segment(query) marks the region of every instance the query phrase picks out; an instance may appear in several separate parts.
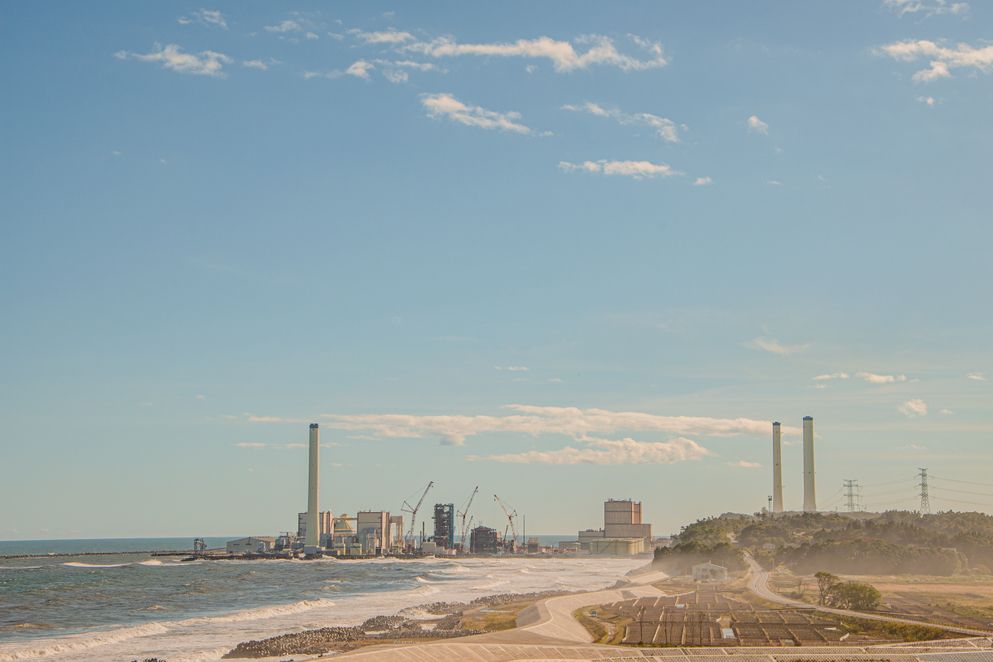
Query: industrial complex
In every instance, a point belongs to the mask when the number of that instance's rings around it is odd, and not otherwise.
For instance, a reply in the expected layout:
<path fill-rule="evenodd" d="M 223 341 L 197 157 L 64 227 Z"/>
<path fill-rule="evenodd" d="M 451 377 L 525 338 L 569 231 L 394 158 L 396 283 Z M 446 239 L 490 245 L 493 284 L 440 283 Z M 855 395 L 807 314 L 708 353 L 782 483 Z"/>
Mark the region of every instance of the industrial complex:
<path fill-rule="evenodd" d="M 429 482 L 414 504 L 404 500 L 397 515 L 385 510 L 361 510 L 352 515 L 342 513 L 336 516 L 329 510 L 320 510 L 320 430 L 317 422 L 309 425 L 307 511 L 298 513 L 296 531 L 288 531 L 274 537 L 254 536 L 228 541 L 227 554 L 318 557 L 325 556 L 360 558 L 383 556 L 401 557 L 482 555 L 575 554 L 629 556 L 651 553 L 657 547 L 668 543 L 668 539 L 653 536 L 651 524 L 643 520 L 642 502 L 629 499 L 609 499 L 603 503 L 603 526 L 578 531 L 574 539 L 558 541 L 557 545 L 544 545 L 536 538 L 527 538 L 526 531 L 518 531 L 519 517 L 517 511 L 497 495 L 492 495 L 505 517 L 504 530 L 473 524 L 472 506 L 479 492 L 478 485 L 459 509 L 452 503 L 434 503 L 432 516 L 419 518 L 434 482 Z M 816 500 L 813 418 L 807 415 L 803 420 L 803 512 L 817 512 Z M 774 514 L 784 512 L 782 472 L 781 424 L 775 421 L 772 425 L 772 454 L 773 482 L 768 511 Z"/>

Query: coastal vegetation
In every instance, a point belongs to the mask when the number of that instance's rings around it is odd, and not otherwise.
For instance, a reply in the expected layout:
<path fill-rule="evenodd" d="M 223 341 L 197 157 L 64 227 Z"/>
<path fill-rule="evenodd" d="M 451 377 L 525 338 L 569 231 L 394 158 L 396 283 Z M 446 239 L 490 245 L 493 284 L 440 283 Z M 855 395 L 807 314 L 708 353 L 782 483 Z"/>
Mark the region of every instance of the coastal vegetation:
<path fill-rule="evenodd" d="M 674 539 L 672 547 L 657 550 L 655 560 L 663 570 L 684 571 L 693 564 L 709 560 L 734 570 L 742 568 L 741 552 L 748 551 L 766 568 L 781 566 L 799 574 L 811 574 L 821 571 L 849 575 L 903 575 L 907 574 L 949 576 L 969 573 L 988 574 L 993 566 L 993 516 L 977 513 L 945 512 L 927 515 L 904 511 L 877 513 L 785 513 L 772 516 L 766 513 L 753 515 L 729 514 L 703 519 L 684 527 Z"/>

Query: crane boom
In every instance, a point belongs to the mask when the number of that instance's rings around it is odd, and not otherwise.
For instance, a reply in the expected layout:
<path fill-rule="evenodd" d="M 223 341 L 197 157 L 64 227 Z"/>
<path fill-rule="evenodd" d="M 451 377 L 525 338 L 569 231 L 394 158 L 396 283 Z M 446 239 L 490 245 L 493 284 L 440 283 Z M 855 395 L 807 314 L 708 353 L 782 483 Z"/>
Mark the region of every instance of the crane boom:
<path fill-rule="evenodd" d="M 412 506 L 405 500 L 402 505 L 401 511 L 411 513 L 411 519 L 410 526 L 407 537 L 408 544 L 413 547 L 414 534 L 417 514 L 429 491 L 434 484 L 433 481 L 429 481 L 416 505 Z"/>
<path fill-rule="evenodd" d="M 468 527 L 466 523 L 466 518 L 474 498 L 479 489 L 477 484 L 464 507 L 458 513 L 461 523 L 461 540 L 462 548 L 466 549 L 466 537 L 468 533 Z"/>
<path fill-rule="evenodd" d="M 517 517 L 517 511 L 510 507 L 496 495 L 494 493 L 494 499 L 503 511 L 507 518 L 508 524 L 505 528 L 504 536 L 506 537 L 507 528 L 509 528 L 513 535 L 513 545 L 515 549 L 517 545 L 517 532 L 514 518 Z"/>

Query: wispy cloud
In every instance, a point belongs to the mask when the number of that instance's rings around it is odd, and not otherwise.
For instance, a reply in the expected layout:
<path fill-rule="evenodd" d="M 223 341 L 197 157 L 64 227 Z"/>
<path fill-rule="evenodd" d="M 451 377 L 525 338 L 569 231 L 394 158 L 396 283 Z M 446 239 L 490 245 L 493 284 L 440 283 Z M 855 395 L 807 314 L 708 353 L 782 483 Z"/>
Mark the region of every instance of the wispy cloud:
<path fill-rule="evenodd" d="M 273 25 L 264 26 L 264 30 L 271 33 L 286 33 L 304 31 L 304 26 L 299 22 L 292 19 L 287 19 Z"/>
<path fill-rule="evenodd" d="M 753 469 L 757 469 L 762 468 L 763 465 L 759 463 L 745 460 L 744 459 L 740 459 L 736 461 L 727 463 L 730 465 L 738 468 Z"/>
<path fill-rule="evenodd" d="M 252 60 L 248 60 L 242 61 L 242 65 L 245 67 L 259 70 L 264 71 L 268 70 L 268 65 L 265 61 L 258 59 L 254 59 Z"/>
<path fill-rule="evenodd" d="M 769 125 L 763 121 L 756 115 L 752 115 L 746 119 L 746 125 L 749 132 L 763 134 L 768 134 L 769 129 Z"/>
<path fill-rule="evenodd" d="M 617 108 L 608 108 L 588 101 L 578 105 L 569 104 L 562 106 L 563 110 L 586 113 L 596 116 L 612 119 L 623 125 L 641 125 L 650 127 L 660 139 L 676 144 L 680 141 L 677 124 L 668 118 L 648 113 L 627 113 Z"/>
<path fill-rule="evenodd" d="M 365 60 L 358 60 L 350 65 L 345 71 L 345 74 L 348 75 L 368 80 L 370 79 L 370 72 L 375 69 L 375 65 L 372 63 Z"/>
<path fill-rule="evenodd" d="M 566 465 L 586 464 L 605 465 L 644 464 L 669 464 L 690 460 L 697 460 L 714 454 L 690 439 L 679 438 L 663 442 L 645 442 L 627 438 L 619 440 L 589 440 L 586 447 L 568 447 L 551 451 L 529 451 L 520 453 L 488 455 L 484 456 L 470 455 L 465 458 L 469 461 L 484 461 L 519 464 L 543 464 Z"/>
<path fill-rule="evenodd" d="M 746 343 L 748 347 L 764 351 L 782 356 L 787 356 L 801 352 L 809 348 L 809 344 L 785 344 L 774 338 L 762 337 L 758 337 Z"/>
<path fill-rule="evenodd" d="M 495 369 L 499 371 L 520 372 L 526 372 L 530 370 L 527 366 L 517 365 L 510 365 L 508 366 L 495 366 Z"/>
<path fill-rule="evenodd" d="M 856 377 L 870 384 L 879 384 L 902 383 L 908 381 L 908 377 L 902 374 L 898 375 L 879 374 L 868 372 L 856 372 Z"/>
<path fill-rule="evenodd" d="M 676 435 L 707 436 L 768 435 L 770 422 L 743 418 L 722 418 L 691 416 L 666 416 L 640 412 L 628 412 L 591 408 L 559 407 L 516 404 L 504 407 L 511 413 L 498 416 L 485 415 L 345 414 L 324 414 L 319 419 L 325 428 L 370 434 L 380 438 L 440 438 L 445 445 L 462 445 L 467 438 L 488 433 L 517 433 L 535 436 L 557 434 L 579 439 L 622 433 L 647 432 L 662 432 Z M 286 423 L 303 424 L 306 420 L 269 416 L 245 415 L 250 423 Z M 799 434 L 799 428 L 783 427 L 784 435 Z"/>
<path fill-rule="evenodd" d="M 714 182 L 710 176 L 704 176 L 702 177 L 698 177 L 694 180 L 693 185 L 696 186 L 709 186 Z"/>
<path fill-rule="evenodd" d="M 971 372 L 966 375 L 966 378 L 973 381 L 980 381 L 984 382 L 988 380 L 987 376 L 983 373 L 979 372 Z"/>
<path fill-rule="evenodd" d="M 836 373 L 821 374 L 814 377 L 813 378 L 814 381 L 822 382 L 836 380 L 845 380 L 849 379 L 850 375 L 845 372 L 834 372 Z"/>
<path fill-rule="evenodd" d="M 400 44 L 409 41 L 413 41 L 414 37 L 411 33 L 390 29 L 385 31 L 371 32 L 365 32 L 353 29 L 348 32 L 367 44 Z"/>
<path fill-rule="evenodd" d="M 929 107 L 934 107 L 938 102 L 934 97 L 930 96 L 921 96 L 917 97 L 918 102 L 919 102 Z"/>
<path fill-rule="evenodd" d="M 175 44 L 169 44 L 164 47 L 156 45 L 157 50 L 144 54 L 121 50 L 114 54 L 116 58 L 122 60 L 133 60 L 147 62 L 160 63 L 163 68 L 180 73 L 218 77 L 224 77 L 223 66 L 232 63 L 233 59 L 222 53 L 208 50 L 195 54 L 182 52 L 182 48 Z"/>
<path fill-rule="evenodd" d="M 446 118 L 452 121 L 466 125 L 486 129 L 522 134 L 532 134 L 533 130 L 520 122 L 521 114 L 513 111 L 505 112 L 492 111 L 479 106 L 473 106 L 464 103 L 449 93 L 421 94 L 421 102 L 429 117 L 436 118 Z"/>
<path fill-rule="evenodd" d="M 177 22 L 182 25 L 188 25 L 194 23 L 198 23 L 210 27 L 217 27 L 227 31 L 228 26 L 225 18 L 220 10 L 199 9 L 194 11 L 188 16 L 183 16 L 177 19 Z"/>
<path fill-rule="evenodd" d="M 956 44 L 954 48 L 945 46 L 929 40 L 907 40 L 892 43 L 878 48 L 877 52 L 900 61 L 913 62 L 923 58 L 929 60 L 928 67 L 914 72 L 912 79 L 917 82 L 927 82 L 942 78 L 952 78 L 952 69 L 971 69 L 985 73 L 993 71 L 993 45 L 974 47 L 966 43 Z"/>
<path fill-rule="evenodd" d="M 534 39 L 519 39 L 513 42 L 491 43 L 459 43 L 451 37 L 441 37 L 428 42 L 419 42 L 405 45 L 402 49 L 434 57 L 480 56 L 491 57 L 514 57 L 550 60 L 556 72 L 566 72 L 584 69 L 594 65 L 613 66 L 625 71 L 635 71 L 660 68 L 667 64 L 661 44 L 631 35 L 631 41 L 641 50 L 648 54 L 647 60 L 619 52 L 612 39 L 604 36 L 592 35 L 574 41 L 581 47 L 586 45 L 586 51 L 580 52 L 571 42 L 558 40 L 545 36 Z"/>
<path fill-rule="evenodd" d="M 928 413 L 928 406 L 922 399 L 912 399 L 905 402 L 897 407 L 898 411 L 909 418 L 920 417 L 926 416 Z"/>
<path fill-rule="evenodd" d="M 588 161 L 580 163 L 574 163 L 566 161 L 559 161 L 558 168 L 566 172 L 582 172 L 612 176 L 624 176 L 639 180 L 653 178 L 678 176 L 684 174 L 665 163 L 655 163 L 648 161 L 624 161 L 604 160 Z"/>
<path fill-rule="evenodd" d="M 970 8 L 969 3 L 944 0 L 883 0 L 883 6 L 901 17 L 908 15 L 928 17 L 939 15 L 967 15 Z"/>

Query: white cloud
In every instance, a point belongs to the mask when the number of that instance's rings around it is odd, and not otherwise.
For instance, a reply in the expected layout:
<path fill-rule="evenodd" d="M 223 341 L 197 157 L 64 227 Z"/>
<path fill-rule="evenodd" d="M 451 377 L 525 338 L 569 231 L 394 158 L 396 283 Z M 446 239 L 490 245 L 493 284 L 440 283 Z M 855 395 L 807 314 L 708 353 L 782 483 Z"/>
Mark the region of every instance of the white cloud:
<path fill-rule="evenodd" d="M 188 25 L 194 22 L 210 27 L 218 27 L 224 30 L 228 29 L 226 20 L 220 10 L 199 9 L 191 13 L 191 16 L 183 16 L 176 20 L 180 25 Z"/>
<path fill-rule="evenodd" d="M 526 372 L 530 369 L 527 366 L 512 365 L 508 366 L 495 366 L 495 369 L 499 371 L 522 372 Z"/>
<path fill-rule="evenodd" d="M 690 460 L 697 460 L 714 454 L 690 439 L 679 438 L 663 442 L 643 442 L 628 438 L 618 440 L 589 439 L 587 448 L 567 447 L 552 451 L 530 451 L 519 453 L 481 456 L 470 455 L 465 458 L 469 461 L 487 461 L 520 464 L 544 464 L 567 465 L 585 464 L 608 465 L 633 464 L 668 464 Z"/>
<path fill-rule="evenodd" d="M 281 444 L 258 442 L 239 442 L 234 445 L 239 448 L 252 449 L 296 450 L 308 448 L 307 444 L 294 442 Z M 338 444 L 330 443 L 331 444 L 320 443 L 321 447 L 336 447 Z"/>
<path fill-rule="evenodd" d="M 632 35 L 631 40 L 640 48 L 648 52 L 650 57 L 644 60 L 619 52 L 611 39 L 605 36 L 593 35 L 576 40 L 577 44 L 589 45 L 585 52 L 579 53 L 571 42 L 552 39 L 546 36 L 535 39 L 520 39 L 513 42 L 499 43 L 458 43 L 450 37 L 441 37 L 428 42 L 419 42 L 403 46 L 404 50 L 421 53 L 433 57 L 451 57 L 469 55 L 493 57 L 518 57 L 550 60 L 558 73 L 584 69 L 594 65 L 613 66 L 625 71 L 633 71 L 660 68 L 667 64 L 660 43 L 648 41 Z"/>
<path fill-rule="evenodd" d="M 195 397 L 196 400 L 201 401 L 206 401 L 206 396 L 202 394 L 197 394 Z"/>
<path fill-rule="evenodd" d="M 762 468 L 763 465 L 759 463 L 741 459 L 735 462 L 729 462 L 728 464 L 735 467 L 749 469 L 757 469 Z"/>
<path fill-rule="evenodd" d="M 756 115 L 753 115 L 747 118 L 746 123 L 749 132 L 764 134 L 768 134 L 769 129 L 769 125 L 763 121 Z"/>
<path fill-rule="evenodd" d="M 164 47 L 156 45 L 157 50 L 147 54 L 135 53 L 127 51 L 119 51 L 114 55 L 118 59 L 161 63 L 162 67 L 180 73 L 218 77 L 224 77 L 223 66 L 232 63 L 233 59 L 223 53 L 207 50 L 198 54 L 184 53 L 179 45 L 169 44 Z"/>
<path fill-rule="evenodd" d="M 383 71 L 383 76 L 390 82 L 395 84 L 406 83 L 409 79 L 409 75 L 406 71 L 400 70 L 391 70 L 393 69 Z"/>
<path fill-rule="evenodd" d="M 462 102 L 449 93 L 421 94 L 421 101 L 429 117 L 436 118 L 444 117 L 462 124 L 487 129 L 495 129 L 508 132 L 523 134 L 529 134 L 533 133 L 532 129 L 520 123 L 521 115 L 516 112 L 500 112 L 488 110 L 479 106 L 471 106 Z"/>
<path fill-rule="evenodd" d="M 907 376 L 902 374 L 898 375 L 891 375 L 877 374 L 869 372 L 859 372 L 855 376 L 868 383 L 873 384 L 903 383 L 908 381 Z"/>
<path fill-rule="evenodd" d="M 734 436 L 744 434 L 766 437 L 770 428 L 770 422 L 743 418 L 732 419 L 692 416 L 663 416 L 639 412 L 620 412 L 594 408 L 557 407 L 514 404 L 504 407 L 512 413 L 499 416 L 471 415 L 366 414 L 362 415 L 325 414 L 320 417 L 323 426 L 332 429 L 371 434 L 380 438 L 415 438 L 434 437 L 449 445 L 462 445 L 468 437 L 490 433 L 519 433 L 537 437 L 546 434 L 561 434 L 577 439 L 620 433 L 643 432 L 662 432 L 678 435 L 711 436 Z M 251 423 L 283 423 L 304 424 L 306 420 L 268 416 L 245 415 Z M 784 434 L 799 434 L 799 428 L 783 427 Z"/>
<path fill-rule="evenodd" d="M 769 179 L 766 183 L 771 186 L 777 187 L 781 187 L 784 185 L 782 181 L 777 180 L 773 179 Z"/>
<path fill-rule="evenodd" d="M 975 381 L 987 381 L 987 377 L 984 373 L 976 372 L 972 372 L 966 375 L 967 379 Z"/>
<path fill-rule="evenodd" d="M 928 96 L 920 96 L 916 98 L 919 102 L 930 107 L 935 106 L 938 102 L 934 97 Z"/>
<path fill-rule="evenodd" d="M 880 48 L 876 52 L 897 60 L 907 62 L 915 62 L 920 58 L 929 60 L 928 67 L 917 71 L 913 76 L 915 82 L 927 82 L 942 78 L 952 78 L 952 68 L 971 69 L 987 73 L 993 69 L 993 45 L 973 47 L 966 43 L 959 43 L 953 49 L 928 40 L 908 40 L 891 43 Z"/>
<path fill-rule="evenodd" d="M 281 21 L 280 23 L 274 25 L 264 26 L 264 31 L 275 33 L 284 33 L 302 31 L 304 28 L 298 21 L 290 19 Z"/>
<path fill-rule="evenodd" d="M 781 343 L 778 339 L 762 337 L 758 337 L 748 342 L 747 346 L 754 349 L 758 349 L 764 351 L 782 356 L 787 356 L 804 351 L 809 348 L 809 344 L 796 344 L 792 345 Z"/>
<path fill-rule="evenodd" d="M 318 34 L 315 33 L 315 32 L 309 31 L 305 34 L 305 38 L 308 40 L 318 40 L 319 38 Z"/>
<path fill-rule="evenodd" d="M 964 15 L 968 13 L 970 8 L 969 3 L 944 0 L 883 0 L 883 6 L 889 9 L 899 16 L 909 15 L 921 15 L 927 17 L 949 14 L 954 15 Z"/>
<path fill-rule="evenodd" d="M 562 106 L 562 109 L 574 112 L 584 112 L 596 116 L 612 119 L 623 125 L 644 125 L 653 129 L 658 137 L 668 142 L 679 143 L 678 125 L 673 121 L 667 118 L 648 113 L 627 113 L 617 108 L 606 108 L 598 104 L 588 101 L 578 105 L 569 104 Z"/>
<path fill-rule="evenodd" d="M 254 59 L 252 60 L 246 60 L 242 62 L 242 65 L 248 68 L 250 68 L 264 71 L 268 69 L 267 63 L 262 60 L 258 59 Z"/>
<path fill-rule="evenodd" d="M 939 414 L 944 415 L 953 415 L 956 413 L 952 410 L 947 408 L 942 408 L 939 412 Z"/>
<path fill-rule="evenodd" d="M 693 185 L 696 186 L 709 186 L 714 182 L 710 176 L 704 176 L 702 177 L 698 177 L 694 180 Z"/>
<path fill-rule="evenodd" d="M 898 406 L 897 410 L 909 418 L 926 416 L 928 412 L 928 406 L 922 399 L 911 399 Z"/>
<path fill-rule="evenodd" d="M 358 60 L 350 65 L 345 71 L 345 74 L 367 80 L 370 80 L 370 71 L 375 69 L 375 65 L 365 60 Z"/>
<path fill-rule="evenodd" d="M 367 44 L 400 44 L 409 41 L 413 41 L 414 37 L 411 33 L 407 32 L 398 31 L 394 29 L 390 29 L 385 31 L 371 32 L 364 32 L 355 30 L 349 31 L 359 39 L 363 41 Z"/>
<path fill-rule="evenodd" d="M 261 442 L 239 442 L 234 445 L 239 448 L 246 448 L 257 449 L 266 448 L 268 444 Z"/>
<path fill-rule="evenodd" d="M 850 375 L 845 372 L 836 372 L 832 373 L 817 375 L 812 380 L 821 382 L 835 380 L 845 380 L 849 379 Z"/>
<path fill-rule="evenodd" d="M 574 172 L 578 171 L 613 176 L 627 176 L 638 180 L 659 177 L 668 177 L 682 175 L 683 173 L 675 170 L 667 164 L 661 163 L 654 163 L 647 161 L 623 161 L 600 160 L 596 161 L 585 161 L 581 164 L 564 161 L 559 162 L 558 167 L 565 172 Z"/>

